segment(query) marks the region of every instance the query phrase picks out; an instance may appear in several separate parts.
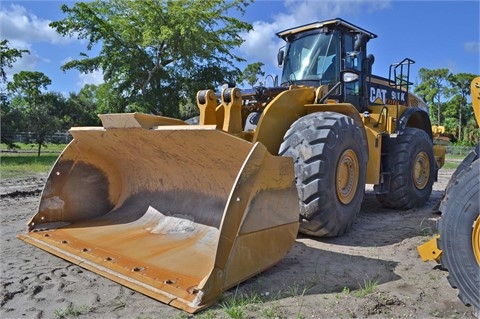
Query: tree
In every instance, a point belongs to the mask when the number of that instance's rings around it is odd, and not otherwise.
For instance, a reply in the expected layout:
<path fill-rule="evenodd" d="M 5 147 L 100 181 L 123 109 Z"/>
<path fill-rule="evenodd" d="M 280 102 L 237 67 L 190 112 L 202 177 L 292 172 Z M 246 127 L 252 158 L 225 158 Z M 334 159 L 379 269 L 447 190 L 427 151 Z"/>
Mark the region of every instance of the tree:
<path fill-rule="evenodd" d="M 449 74 L 447 69 L 430 70 L 421 68 L 419 74 L 422 81 L 415 87 L 414 91 L 429 103 L 430 111 L 435 111 L 430 114 L 432 118 L 437 117 L 437 125 L 443 125 L 446 129 L 446 134 L 450 137 L 452 141 L 465 145 L 474 145 L 478 142 L 479 130 L 475 120 L 471 103 L 468 103 L 468 96 L 471 95 L 470 88 L 470 84 L 476 75 L 468 73 Z"/>
<path fill-rule="evenodd" d="M 449 70 L 447 69 L 442 69 L 430 70 L 422 67 L 419 71 L 419 75 L 421 79 L 421 83 L 415 87 L 414 92 L 420 95 L 425 101 L 430 102 L 431 109 L 435 109 L 437 118 L 437 125 L 441 125 L 441 100 L 444 94 L 445 94 L 444 90 L 446 86 L 446 81 Z"/>
<path fill-rule="evenodd" d="M 127 108 L 129 103 L 128 98 L 117 93 L 115 85 L 112 83 L 103 83 L 97 87 L 95 95 L 97 99 L 97 114 L 110 113 L 119 113 L 127 111 Z"/>
<path fill-rule="evenodd" d="M 470 83 L 476 76 L 475 74 L 465 73 L 459 73 L 457 74 L 449 74 L 447 79 L 450 84 L 450 88 L 446 91 L 448 96 L 453 96 L 452 100 L 454 99 L 458 101 L 458 103 L 455 103 L 457 109 L 458 119 L 458 140 L 462 142 L 462 126 L 463 114 L 466 110 L 465 106 L 467 106 L 467 96 L 471 95 L 470 88 Z"/>
<path fill-rule="evenodd" d="M 1 134 L 1 143 L 5 144 L 10 148 L 19 148 L 14 142 L 14 136 L 23 123 L 23 113 L 16 109 L 12 107 L 12 103 L 7 97 L 7 95 L 2 93 L 0 96 L 0 102 Z"/>
<path fill-rule="evenodd" d="M 51 83 L 51 81 L 44 73 L 36 71 L 22 71 L 13 75 L 13 82 L 9 82 L 7 85 L 7 90 L 18 97 L 26 101 L 26 106 L 31 108 L 36 106 L 35 105 L 40 98 L 42 94 L 42 90 L 46 90 Z"/>
<path fill-rule="evenodd" d="M 22 121 L 23 114 L 12 107 L 11 102 L 5 91 L 4 85 L 2 84 L 0 94 L 0 117 L 1 121 L 0 125 L 1 129 L 1 143 L 5 143 L 10 148 L 16 147 L 13 138 Z M 21 50 L 8 47 L 9 40 L 2 40 L 0 43 L 0 83 L 6 83 L 7 79 L 6 72 L 6 68 L 12 68 L 14 63 L 25 53 L 29 53 L 29 50 Z"/>
<path fill-rule="evenodd" d="M 480 140 L 480 131 L 478 123 L 477 123 L 475 118 L 472 113 L 463 129 L 463 138 L 460 142 L 464 145 L 471 146 L 475 146 Z M 473 110 L 470 112 L 473 113 Z"/>
<path fill-rule="evenodd" d="M 2 82 L 6 82 L 7 78 L 5 68 L 12 68 L 14 63 L 16 62 L 18 58 L 21 58 L 24 53 L 31 53 L 27 50 L 21 50 L 13 48 L 9 48 L 8 45 L 9 41 L 5 39 L 0 42 L 0 78 Z"/>
<path fill-rule="evenodd" d="M 42 72 L 21 71 L 13 76 L 13 82 L 7 83 L 7 90 L 13 95 L 12 104 L 13 108 L 18 112 L 22 113 L 24 117 L 23 128 L 32 133 L 35 141 L 38 146 L 38 157 L 41 152 L 41 147 L 45 145 L 47 135 L 56 132 L 60 126 L 59 120 L 55 116 L 59 95 L 50 93 L 46 95 L 43 91 L 47 89 L 47 86 L 51 84 L 51 80 Z"/>
<path fill-rule="evenodd" d="M 258 76 L 265 76 L 265 72 L 261 68 L 265 65 L 261 62 L 257 62 L 247 65 L 246 67 L 241 74 L 241 80 L 246 81 L 252 88 L 256 82 L 257 84 L 258 78 Z"/>
<path fill-rule="evenodd" d="M 99 86 L 88 84 L 81 89 L 79 93 L 75 93 L 71 92 L 66 102 L 66 106 L 64 110 L 59 113 L 62 115 L 62 129 L 68 129 L 73 126 L 94 126 L 100 124 L 99 118 L 97 116 L 97 109 L 98 101 L 97 94 Z"/>
<path fill-rule="evenodd" d="M 26 118 L 28 122 L 28 131 L 32 133 L 33 138 L 38 147 L 38 157 L 41 153 L 42 146 L 47 146 L 46 142 L 48 136 L 59 131 L 62 125 L 61 118 L 58 117 L 59 110 L 65 108 L 65 98 L 60 93 L 48 92 L 41 96 L 34 108 L 31 108 L 26 114 Z"/>
<path fill-rule="evenodd" d="M 233 53 L 233 49 L 244 41 L 239 34 L 252 28 L 250 24 L 241 21 L 230 14 L 235 10 L 243 13 L 251 0 L 234 0 L 230 1 L 216 0 L 201 1 L 193 0 L 156 0 L 142 1 L 116 0 L 108 1 L 97 0 L 90 2 L 78 2 L 71 6 L 63 5 L 62 10 L 68 16 L 64 19 L 50 24 L 60 34 L 88 40 L 87 50 L 91 50 L 96 44 L 102 46 L 98 56 L 89 56 L 81 52 L 81 59 L 72 60 L 61 67 L 65 70 L 76 69 L 82 72 L 89 72 L 99 69 L 103 70 L 104 80 L 112 97 L 118 97 L 125 110 L 130 109 L 170 116 L 179 116 L 179 105 L 184 104 L 193 98 L 200 84 L 205 88 L 215 86 L 238 73 L 234 63 L 244 61 Z M 118 106 L 118 102 L 110 104 Z"/>

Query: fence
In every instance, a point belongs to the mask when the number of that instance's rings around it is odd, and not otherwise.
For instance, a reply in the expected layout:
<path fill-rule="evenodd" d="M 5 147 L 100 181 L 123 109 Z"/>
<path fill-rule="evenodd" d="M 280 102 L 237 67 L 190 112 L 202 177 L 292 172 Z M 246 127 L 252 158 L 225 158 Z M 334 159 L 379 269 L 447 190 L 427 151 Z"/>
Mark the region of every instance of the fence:
<path fill-rule="evenodd" d="M 475 147 L 457 146 L 446 146 L 446 154 L 448 155 L 465 157 L 467 155 L 472 151 L 476 148 Z"/>
<path fill-rule="evenodd" d="M 46 141 L 47 143 L 58 144 L 67 144 L 73 139 L 71 135 L 67 132 L 57 132 L 46 137 Z M 31 143 L 35 143 L 34 136 L 32 133 L 28 132 L 23 132 L 15 134 L 12 135 L 12 139 L 14 143 L 24 143 L 26 144 Z"/>

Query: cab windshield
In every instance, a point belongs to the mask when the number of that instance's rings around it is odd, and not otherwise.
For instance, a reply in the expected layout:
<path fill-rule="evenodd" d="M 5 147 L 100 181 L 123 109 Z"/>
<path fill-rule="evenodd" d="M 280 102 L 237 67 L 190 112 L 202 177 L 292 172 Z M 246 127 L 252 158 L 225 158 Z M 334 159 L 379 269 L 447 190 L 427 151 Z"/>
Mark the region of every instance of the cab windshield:
<path fill-rule="evenodd" d="M 339 78 L 339 70 L 338 59 L 336 58 L 337 52 L 337 38 L 334 31 L 328 34 L 322 33 L 312 33 L 299 37 L 295 39 L 287 45 L 281 84 L 286 84 L 299 81 L 320 81 L 320 84 L 325 84 L 337 82 Z"/>

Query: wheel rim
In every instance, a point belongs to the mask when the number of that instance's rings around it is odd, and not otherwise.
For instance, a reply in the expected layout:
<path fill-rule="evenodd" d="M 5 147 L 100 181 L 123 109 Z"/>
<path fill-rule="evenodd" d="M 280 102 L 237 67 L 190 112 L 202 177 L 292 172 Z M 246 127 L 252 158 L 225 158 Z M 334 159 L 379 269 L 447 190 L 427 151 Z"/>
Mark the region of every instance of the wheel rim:
<path fill-rule="evenodd" d="M 476 219 L 473 226 L 472 239 L 472 246 L 476 260 L 478 265 L 480 265 L 480 214 L 479 214 Z"/>
<path fill-rule="evenodd" d="M 430 176 L 430 162 L 428 156 L 425 152 L 420 152 L 416 156 L 412 173 L 413 181 L 417 189 L 424 189 L 427 184 Z"/>
<path fill-rule="evenodd" d="M 349 204 L 353 199 L 355 195 L 357 188 L 359 176 L 359 166 L 358 159 L 354 151 L 350 149 L 343 152 L 338 163 L 336 173 L 336 193 L 339 200 L 342 204 Z"/>

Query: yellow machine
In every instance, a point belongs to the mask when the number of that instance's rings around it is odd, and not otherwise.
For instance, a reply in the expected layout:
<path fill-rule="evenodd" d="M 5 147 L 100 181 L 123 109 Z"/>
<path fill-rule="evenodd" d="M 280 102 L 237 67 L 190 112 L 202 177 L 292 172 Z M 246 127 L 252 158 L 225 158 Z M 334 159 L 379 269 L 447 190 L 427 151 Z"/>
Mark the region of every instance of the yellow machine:
<path fill-rule="evenodd" d="M 459 297 L 464 304 L 473 306 L 478 316 L 480 316 L 480 156 L 480 142 L 476 147 L 462 162 L 452 176 L 446 188 L 444 197 L 438 210 L 442 213 L 438 226 L 439 235 L 417 248 L 423 261 L 435 260 L 445 269 L 449 271 L 448 279 L 452 287 L 459 289 Z M 474 112 L 477 123 L 480 126 L 480 77 L 476 77 L 471 83 L 471 93 Z"/>
<path fill-rule="evenodd" d="M 443 149 L 433 146 L 431 125 L 425 104 L 408 91 L 410 58 L 391 66 L 389 79 L 371 75 L 373 56 L 367 54 L 367 42 L 377 36 L 339 18 L 288 29 L 277 34 L 287 45 L 279 51 L 278 60 L 283 69 L 280 86 L 250 89 L 224 88 L 220 94 L 208 89 L 197 93 L 197 104 L 200 110 L 199 125 L 191 125 L 179 120 L 137 113 L 100 115 L 103 127 L 72 128 L 73 141 L 64 151 L 51 171 L 44 189 L 37 214 L 29 221 L 27 234 L 18 235 L 22 240 L 161 301 L 190 312 L 195 312 L 215 302 L 225 290 L 268 268 L 283 258 L 293 245 L 298 231 L 313 236 L 340 236 L 350 229 L 360 209 L 366 184 L 373 184 L 379 201 L 390 208 L 406 209 L 423 205 L 429 198 L 436 175 L 443 162 Z"/>

